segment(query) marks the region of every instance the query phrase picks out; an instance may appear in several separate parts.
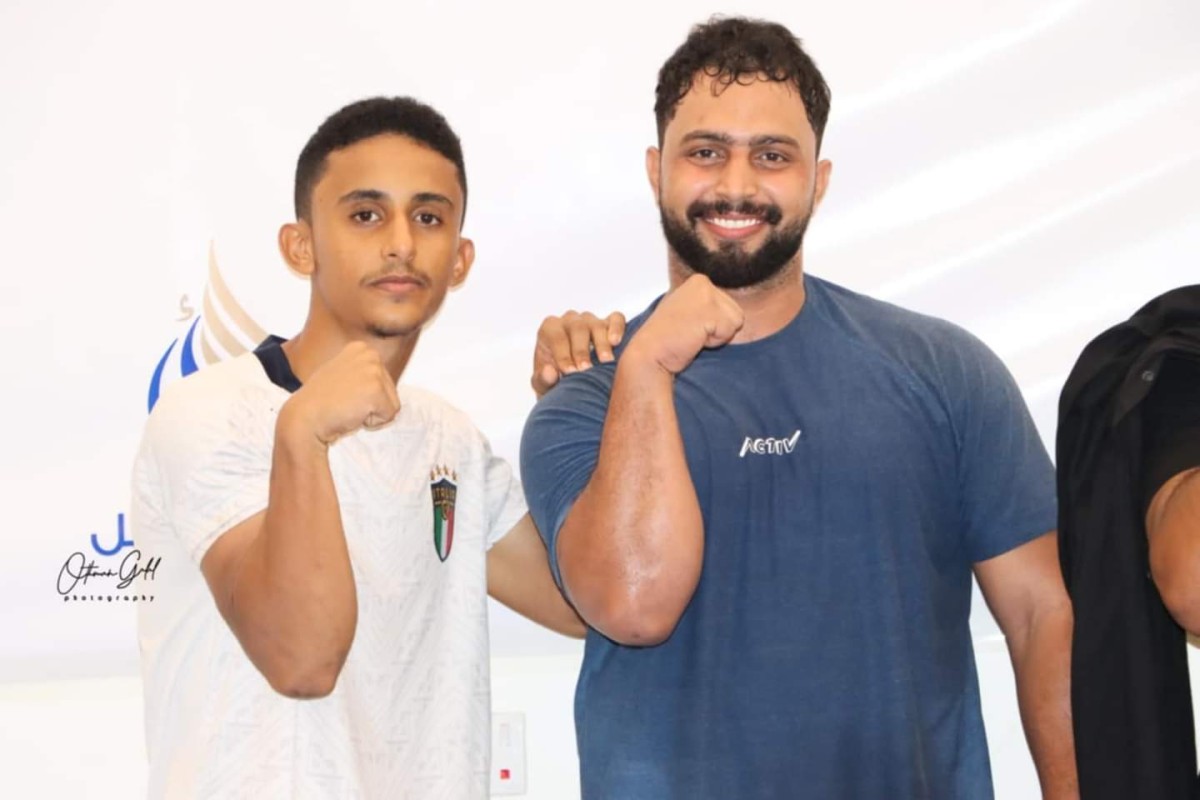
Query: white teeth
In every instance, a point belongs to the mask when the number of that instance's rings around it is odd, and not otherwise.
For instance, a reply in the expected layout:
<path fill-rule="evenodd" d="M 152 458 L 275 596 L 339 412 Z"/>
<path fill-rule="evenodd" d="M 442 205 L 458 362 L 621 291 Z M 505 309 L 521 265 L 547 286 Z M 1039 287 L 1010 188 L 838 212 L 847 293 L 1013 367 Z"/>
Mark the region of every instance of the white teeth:
<path fill-rule="evenodd" d="M 742 229 L 751 227 L 762 223 L 757 219 L 739 219 L 713 218 L 708 220 L 711 223 L 723 228 L 730 229 Z"/>

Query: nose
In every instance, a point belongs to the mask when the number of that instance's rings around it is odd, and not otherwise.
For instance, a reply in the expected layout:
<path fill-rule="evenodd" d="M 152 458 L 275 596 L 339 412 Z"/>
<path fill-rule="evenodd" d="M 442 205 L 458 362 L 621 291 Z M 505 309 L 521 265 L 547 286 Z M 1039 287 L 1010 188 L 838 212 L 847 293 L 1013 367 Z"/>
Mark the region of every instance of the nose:
<path fill-rule="evenodd" d="M 415 242 L 410 225 L 410 220 L 402 217 L 393 222 L 388 228 L 384 241 L 384 258 L 389 261 L 395 260 L 406 264 L 411 261 L 414 254 Z"/>
<path fill-rule="evenodd" d="M 716 188 L 716 193 L 719 198 L 733 203 L 754 197 L 757 192 L 757 174 L 749 154 L 734 153 L 725 163 L 721 171 Z"/>

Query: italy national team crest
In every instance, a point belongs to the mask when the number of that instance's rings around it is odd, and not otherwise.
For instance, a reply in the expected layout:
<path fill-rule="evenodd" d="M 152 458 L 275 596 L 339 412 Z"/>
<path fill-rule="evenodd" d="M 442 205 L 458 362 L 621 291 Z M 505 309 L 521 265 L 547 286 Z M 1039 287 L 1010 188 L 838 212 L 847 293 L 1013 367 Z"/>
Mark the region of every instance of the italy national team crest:
<path fill-rule="evenodd" d="M 450 555 L 453 542 L 457 474 L 445 466 L 437 466 L 430 473 L 433 508 L 433 538 L 435 549 L 440 560 L 444 562 Z"/>

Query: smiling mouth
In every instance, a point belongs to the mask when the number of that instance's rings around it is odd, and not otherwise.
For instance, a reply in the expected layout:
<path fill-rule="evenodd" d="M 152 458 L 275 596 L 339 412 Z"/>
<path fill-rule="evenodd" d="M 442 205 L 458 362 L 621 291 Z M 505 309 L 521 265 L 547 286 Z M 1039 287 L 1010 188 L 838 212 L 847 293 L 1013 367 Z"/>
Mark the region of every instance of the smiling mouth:
<path fill-rule="evenodd" d="M 727 212 L 723 214 L 719 212 L 711 215 L 705 215 L 700 218 L 707 230 L 720 241 L 729 242 L 739 242 L 757 235 L 769 222 L 761 216 L 732 215 Z"/>
<path fill-rule="evenodd" d="M 704 221 L 709 224 L 727 230 L 745 230 L 763 224 L 764 220 L 756 217 L 750 218 L 718 217 L 705 217 Z"/>

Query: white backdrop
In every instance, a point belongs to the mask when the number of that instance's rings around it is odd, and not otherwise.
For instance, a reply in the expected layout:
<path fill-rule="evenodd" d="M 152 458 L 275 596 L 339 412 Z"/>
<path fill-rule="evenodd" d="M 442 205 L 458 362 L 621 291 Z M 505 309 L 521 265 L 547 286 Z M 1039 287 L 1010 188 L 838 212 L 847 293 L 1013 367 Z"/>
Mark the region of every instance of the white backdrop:
<path fill-rule="evenodd" d="M 289 336 L 303 320 L 308 286 L 287 272 L 275 250 L 276 227 L 290 217 L 292 172 L 299 149 L 324 116 L 347 102 L 374 94 L 411 94 L 440 108 L 463 138 L 471 190 L 466 232 L 479 247 L 476 268 L 424 338 L 406 380 L 435 390 L 469 412 L 501 453 L 515 459 L 521 424 L 533 400 L 527 379 L 534 332 L 542 316 L 572 307 L 636 313 L 665 286 L 664 250 L 641 156 L 654 137 L 652 106 L 656 70 L 695 22 L 718 10 L 780 20 L 804 39 L 834 91 L 824 153 L 834 161 L 833 183 L 806 241 L 806 266 L 814 274 L 964 325 L 988 342 L 1013 370 L 1051 446 L 1057 393 L 1083 343 L 1161 290 L 1200 280 L 1200 5 L 1196 0 L 950 0 L 745 3 L 705 7 L 694 3 L 418 2 L 306 3 L 278 0 L 176 4 L 141 0 L 54 2 L 4 0 L 0 13 L 0 227 L 5 263 L 0 270 L 4 525 L 0 527 L 0 682 L 136 673 L 132 605 L 63 602 L 53 586 L 66 556 L 90 549 L 89 534 L 113 542 L 155 363 L 201 312 L 212 251 L 231 296 L 262 328 Z M 499 657 L 573 653 L 575 647 L 500 611 L 493 618 L 493 648 Z M 211 319 L 234 331 L 228 296 L 201 323 L 215 349 Z M 979 603 L 972 623 L 979 637 L 996 631 Z M 180 372 L 177 344 L 166 374 Z"/>

